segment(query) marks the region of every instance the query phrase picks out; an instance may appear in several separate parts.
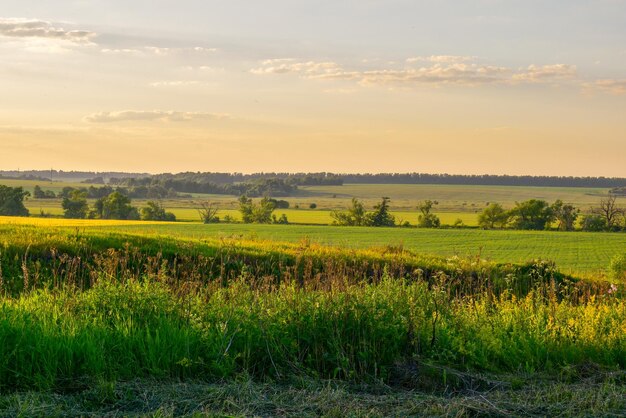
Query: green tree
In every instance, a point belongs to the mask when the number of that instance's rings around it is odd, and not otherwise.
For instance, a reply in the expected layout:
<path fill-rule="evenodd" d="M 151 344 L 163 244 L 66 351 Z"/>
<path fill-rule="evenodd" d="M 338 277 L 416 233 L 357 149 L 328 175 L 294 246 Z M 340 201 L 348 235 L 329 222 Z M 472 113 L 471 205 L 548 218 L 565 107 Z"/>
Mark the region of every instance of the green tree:
<path fill-rule="evenodd" d="M 25 207 L 23 202 L 26 197 L 31 195 L 28 191 L 24 191 L 22 187 L 15 187 L 15 188 L 3 185 L 0 185 L 0 216 L 29 216 L 29 212 Z"/>
<path fill-rule="evenodd" d="M 515 229 L 530 230 L 542 230 L 546 229 L 547 225 L 554 220 L 554 212 L 551 206 L 544 200 L 531 199 L 523 202 L 516 202 L 516 206 L 510 211 L 513 221 L 513 225 Z"/>
<path fill-rule="evenodd" d="M 267 197 L 265 197 L 255 204 L 252 200 L 246 196 L 241 196 L 239 200 L 240 208 L 239 210 L 242 215 L 242 221 L 245 223 L 259 223 L 263 224 L 272 223 L 272 214 L 275 209 L 274 203 Z"/>
<path fill-rule="evenodd" d="M 78 190 L 73 190 L 69 197 L 64 197 L 62 201 L 62 207 L 64 211 L 64 217 L 67 218 L 79 219 L 83 219 L 87 217 L 89 208 L 87 201 L 87 192 Z"/>
<path fill-rule="evenodd" d="M 332 211 L 331 216 L 333 219 L 333 225 L 350 226 L 362 226 L 366 225 L 367 219 L 366 212 L 363 203 L 356 198 L 352 198 L 351 205 L 347 211 Z"/>
<path fill-rule="evenodd" d="M 167 212 L 159 201 L 148 201 L 145 207 L 141 208 L 141 220 L 162 221 L 170 221 L 172 222 L 176 220 L 175 215 L 171 212 Z"/>
<path fill-rule="evenodd" d="M 582 216 L 581 227 L 583 231 L 592 232 L 597 232 L 602 231 L 607 229 L 607 226 L 605 218 L 599 215 L 595 214 L 586 214 Z"/>
<path fill-rule="evenodd" d="M 37 199 L 42 199 L 46 197 L 45 194 L 45 193 L 39 185 L 35 185 L 33 191 L 33 197 Z"/>
<path fill-rule="evenodd" d="M 557 223 L 558 230 L 563 231 L 573 231 L 575 228 L 576 221 L 578 217 L 580 210 L 570 204 L 565 204 L 561 199 L 555 201 L 552 207 L 553 216 Z"/>
<path fill-rule="evenodd" d="M 481 228 L 485 229 L 504 228 L 509 220 L 509 214 L 500 204 L 496 203 L 492 203 L 482 211 L 478 216 L 478 223 Z"/>
<path fill-rule="evenodd" d="M 140 216 L 138 210 L 134 207 L 131 206 L 131 199 L 118 191 L 114 191 L 106 197 L 101 198 L 97 200 L 94 206 L 95 217 L 103 219 L 139 220 Z"/>
<path fill-rule="evenodd" d="M 417 207 L 421 214 L 418 217 L 418 227 L 425 228 L 436 228 L 440 226 L 440 219 L 435 215 L 431 211 L 433 207 L 439 203 L 436 201 L 427 200 L 419 203 Z"/>
<path fill-rule="evenodd" d="M 272 223 L 277 224 L 289 224 L 286 214 L 282 214 L 280 217 L 276 217 L 276 215 L 272 215 Z"/>
<path fill-rule="evenodd" d="M 366 218 L 366 224 L 372 226 L 380 227 L 384 226 L 388 227 L 395 226 L 395 217 L 389 213 L 389 205 L 390 197 L 382 197 L 382 202 L 374 206 L 374 211 L 367 213 Z"/>

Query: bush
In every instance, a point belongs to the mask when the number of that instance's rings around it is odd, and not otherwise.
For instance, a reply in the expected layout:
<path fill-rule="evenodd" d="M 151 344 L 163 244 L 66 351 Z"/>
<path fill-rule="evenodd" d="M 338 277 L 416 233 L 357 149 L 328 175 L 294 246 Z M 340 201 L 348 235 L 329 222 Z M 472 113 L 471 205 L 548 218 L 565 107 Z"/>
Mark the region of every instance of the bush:
<path fill-rule="evenodd" d="M 626 253 L 624 254 L 615 256 L 611 260 L 609 264 L 608 271 L 608 275 L 611 280 L 620 281 L 626 281 Z"/>

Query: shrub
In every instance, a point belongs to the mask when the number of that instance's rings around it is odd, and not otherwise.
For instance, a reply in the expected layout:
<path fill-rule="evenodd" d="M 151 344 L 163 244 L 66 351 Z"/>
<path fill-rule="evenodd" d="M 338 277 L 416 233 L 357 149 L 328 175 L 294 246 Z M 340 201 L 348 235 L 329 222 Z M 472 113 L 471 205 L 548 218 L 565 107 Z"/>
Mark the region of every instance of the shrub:
<path fill-rule="evenodd" d="M 609 264 L 608 271 L 609 279 L 617 281 L 626 281 L 626 254 L 618 255 L 612 258 Z"/>

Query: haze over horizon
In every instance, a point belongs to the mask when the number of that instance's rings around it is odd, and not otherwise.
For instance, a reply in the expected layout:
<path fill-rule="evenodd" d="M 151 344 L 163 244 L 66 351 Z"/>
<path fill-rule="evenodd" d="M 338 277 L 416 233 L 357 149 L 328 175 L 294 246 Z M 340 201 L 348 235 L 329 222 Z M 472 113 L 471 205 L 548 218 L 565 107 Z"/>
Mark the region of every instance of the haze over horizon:
<path fill-rule="evenodd" d="M 26 0 L 3 5 L 0 17 L 0 170 L 53 168 L 66 170 L 148 172 L 210 171 L 231 172 L 399 172 L 626 177 L 626 0 L 520 1 L 486 0 L 450 1 L 371 0 L 351 2 L 269 0 L 265 2 L 166 1 L 68 0 L 49 2 Z"/>

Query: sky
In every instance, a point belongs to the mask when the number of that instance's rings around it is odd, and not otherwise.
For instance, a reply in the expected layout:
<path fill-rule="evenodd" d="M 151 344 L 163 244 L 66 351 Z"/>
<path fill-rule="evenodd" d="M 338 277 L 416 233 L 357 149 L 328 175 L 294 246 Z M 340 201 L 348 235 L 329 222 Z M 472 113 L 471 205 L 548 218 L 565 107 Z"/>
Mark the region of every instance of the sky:
<path fill-rule="evenodd" d="M 423 172 L 432 173 L 593 176 L 626 176 L 626 0 L 509 0 L 267 0 L 263 1 L 159 0 L 0 0 L 0 170 L 43 169 L 150 172 L 211 171 L 238 172 Z"/>

